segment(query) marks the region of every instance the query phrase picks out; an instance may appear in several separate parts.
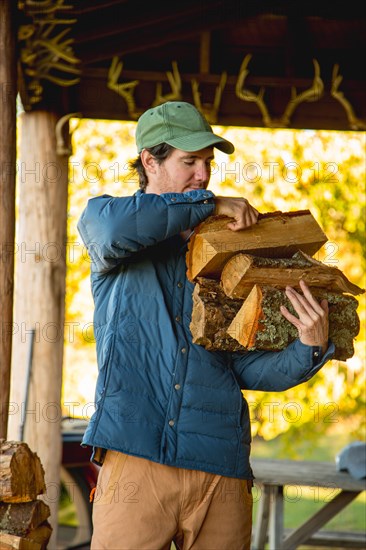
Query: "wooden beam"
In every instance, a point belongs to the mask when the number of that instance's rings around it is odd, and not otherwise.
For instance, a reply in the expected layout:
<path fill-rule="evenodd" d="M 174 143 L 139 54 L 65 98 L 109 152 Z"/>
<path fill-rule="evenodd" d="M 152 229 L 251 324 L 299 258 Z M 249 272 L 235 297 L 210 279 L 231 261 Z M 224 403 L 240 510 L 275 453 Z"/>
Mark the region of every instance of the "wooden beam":
<path fill-rule="evenodd" d="M 210 55 L 211 37 L 211 33 L 208 31 L 202 31 L 200 38 L 200 74 L 209 74 L 210 70 Z"/>
<path fill-rule="evenodd" d="M 0 272 L 0 310 L 1 314 L 0 337 L 0 438 L 6 439 L 7 435 L 8 410 L 9 405 L 13 314 L 14 262 L 15 216 L 15 193 L 16 181 L 15 177 L 16 157 L 16 97 L 17 93 L 16 78 L 16 68 L 17 64 L 16 51 L 15 9 L 17 4 L 11 0 L 5 0 L 0 3 L 0 98 L 1 103 L 0 116 L 0 131 L 2 138 L 0 142 Z"/>
<path fill-rule="evenodd" d="M 61 421 L 61 395 L 64 339 L 64 315 L 66 260 L 66 232 L 68 181 L 68 155 L 57 155 L 56 124 L 60 116 L 55 113 L 44 111 L 22 113 L 21 120 L 19 188 L 19 230 L 18 234 L 19 250 L 16 272 L 15 312 L 14 319 L 18 328 L 13 341 L 13 359 L 11 400 L 16 409 L 10 417 L 9 432 L 14 440 L 18 437 L 21 421 L 25 422 L 24 439 L 39 456 L 45 471 L 46 485 L 50 484 L 53 495 L 57 490 L 60 475 L 61 449 L 60 427 Z M 54 529 L 49 548 L 53 550 L 57 527 L 57 499 L 50 499 L 51 524 Z M 32 376 L 30 386 L 26 388 L 26 371 L 31 343 L 31 331 L 34 331 Z"/>

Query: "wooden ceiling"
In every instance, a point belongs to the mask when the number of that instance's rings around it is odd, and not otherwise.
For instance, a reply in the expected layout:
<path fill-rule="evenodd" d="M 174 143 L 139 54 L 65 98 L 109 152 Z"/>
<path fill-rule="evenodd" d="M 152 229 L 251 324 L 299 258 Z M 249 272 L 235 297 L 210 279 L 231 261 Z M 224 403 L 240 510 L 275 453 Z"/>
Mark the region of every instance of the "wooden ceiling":
<path fill-rule="evenodd" d="M 142 111 L 154 104 L 171 99 L 180 99 L 195 103 L 208 117 L 213 124 L 265 127 L 278 127 L 353 130 L 366 130 L 366 21 L 364 5 L 357 1 L 255 1 L 225 0 L 143 3 L 136 0 L 69 0 L 53 0 L 51 4 L 60 6 L 58 10 L 35 13 L 24 0 L 25 7 L 19 9 L 20 40 L 19 45 L 21 98 L 26 109 L 54 109 L 62 114 L 77 113 L 84 118 L 136 120 Z M 33 50 L 33 58 L 23 54 Z M 45 4 L 48 0 L 38 0 L 38 5 Z"/>

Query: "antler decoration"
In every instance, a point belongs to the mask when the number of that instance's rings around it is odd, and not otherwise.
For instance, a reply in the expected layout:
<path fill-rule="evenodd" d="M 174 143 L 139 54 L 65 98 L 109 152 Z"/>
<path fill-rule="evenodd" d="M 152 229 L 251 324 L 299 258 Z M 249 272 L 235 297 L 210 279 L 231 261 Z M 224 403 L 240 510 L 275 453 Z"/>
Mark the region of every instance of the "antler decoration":
<path fill-rule="evenodd" d="M 332 77 L 332 81 L 331 94 L 342 106 L 346 112 L 347 117 L 349 124 L 351 130 L 366 130 L 366 123 L 356 117 L 352 106 L 350 102 L 344 96 L 343 92 L 337 91 L 343 79 L 343 78 L 339 73 L 339 65 L 335 64 L 333 68 Z"/>
<path fill-rule="evenodd" d="M 237 97 L 243 101 L 256 103 L 262 115 L 263 124 L 267 127 L 274 127 L 271 117 L 265 104 L 263 99 L 264 95 L 264 88 L 262 87 L 257 95 L 248 89 L 244 88 L 244 84 L 245 80 L 249 73 L 247 67 L 252 56 L 251 54 L 247 54 L 244 59 L 242 63 L 240 68 L 235 90 Z"/>
<path fill-rule="evenodd" d="M 236 85 L 236 94 L 238 98 L 244 101 L 256 103 L 262 115 L 263 124 L 267 127 L 289 127 L 291 117 L 299 104 L 305 101 L 317 101 L 322 97 L 324 86 L 322 79 L 320 77 L 320 69 L 318 61 L 313 59 L 315 73 L 312 85 L 309 89 L 297 95 L 296 88 L 292 87 L 291 99 L 286 107 L 283 116 L 278 120 L 271 117 L 264 101 L 264 95 L 265 89 L 261 87 L 258 94 L 253 93 L 252 91 L 244 87 L 244 83 L 246 78 L 249 73 L 247 67 L 251 58 L 251 54 L 247 54 L 244 59 L 241 65 L 238 78 Z"/>
<path fill-rule="evenodd" d="M 70 144 L 65 143 L 63 132 L 64 125 L 73 117 L 79 117 L 79 121 L 77 125 L 73 131 L 77 129 L 80 124 L 81 118 L 81 113 L 68 113 L 60 118 L 57 122 L 55 127 L 56 141 L 56 151 L 57 155 L 64 156 L 68 156 L 72 154 L 72 148 Z"/>
<path fill-rule="evenodd" d="M 179 101 L 182 99 L 181 90 L 181 80 L 178 68 L 176 61 L 172 61 L 173 72 L 169 71 L 166 74 L 171 87 L 172 92 L 166 95 L 162 95 L 162 82 L 157 83 L 156 90 L 156 96 L 154 101 L 152 105 L 153 107 L 164 103 L 168 101 Z"/>
<path fill-rule="evenodd" d="M 198 110 L 200 110 L 207 119 L 210 124 L 216 124 L 218 119 L 218 112 L 221 101 L 222 95 L 226 84 L 227 78 L 227 73 L 223 72 L 221 76 L 220 81 L 216 89 L 215 94 L 214 100 L 213 104 L 204 103 L 203 105 L 201 102 L 201 95 L 199 91 L 199 84 L 196 79 L 192 79 L 192 90 L 194 103 Z"/>
<path fill-rule="evenodd" d="M 57 18 L 57 12 L 73 7 L 64 4 L 64 0 L 26 0 L 19 3 L 19 9 L 23 10 L 27 16 L 32 18 L 32 23 L 19 26 L 18 37 L 20 44 L 20 59 L 21 67 L 24 67 L 24 76 L 29 105 L 24 106 L 29 109 L 31 104 L 41 101 L 43 90 L 42 81 L 47 80 L 59 86 L 71 86 L 81 81 L 79 77 L 71 78 L 67 75 L 79 75 L 80 71 L 75 65 L 80 62 L 75 56 L 72 50 L 73 39 L 64 39 L 71 29 L 71 24 L 75 23 L 77 19 L 67 19 Z M 69 25 L 60 32 L 56 31 L 62 25 Z M 51 73 L 56 70 L 56 74 Z"/>
<path fill-rule="evenodd" d="M 122 97 L 126 102 L 129 114 L 132 119 L 137 120 L 142 112 L 137 110 L 135 101 L 134 97 L 134 93 L 135 87 L 139 84 L 139 80 L 134 80 L 129 82 L 123 83 L 118 83 L 123 67 L 123 62 L 119 61 L 118 57 L 115 56 L 112 60 L 108 75 L 108 80 L 107 84 L 108 88 L 112 90 Z"/>
<path fill-rule="evenodd" d="M 313 59 L 314 69 L 314 77 L 312 85 L 310 88 L 297 95 L 296 88 L 292 87 L 291 99 L 288 104 L 285 110 L 280 122 L 283 127 L 287 127 L 294 112 L 300 103 L 305 102 L 309 102 L 318 101 L 322 97 L 324 89 L 324 85 L 322 80 L 320 76 L 320 68 L 319 64 L 316 59 Z"/>

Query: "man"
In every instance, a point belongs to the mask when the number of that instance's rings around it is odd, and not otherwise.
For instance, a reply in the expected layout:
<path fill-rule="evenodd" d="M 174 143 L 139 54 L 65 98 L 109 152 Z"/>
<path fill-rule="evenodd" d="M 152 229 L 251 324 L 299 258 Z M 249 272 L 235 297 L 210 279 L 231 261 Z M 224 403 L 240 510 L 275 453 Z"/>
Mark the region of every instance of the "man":
<path fill-rule="evenodd" d="M 193 228 L 210 215 L 223 214 L 231 218 L 227 226 L 235 232 L 256 223 L 258 212 L 246 199 L 219 197 L 207 190 L 215 147 L 229 154 L 235 150 L 231 143 L 216 134 L 194 106 L 183 102 L 169 102 L 144 112 L 138 122 L 136 132 L 138 156 L 132 165 L 139 175 L 141 189 L 129 197 L 101 196 L 90 200 L 79 221 L 78 228 L 92 260 L 91 279 L 95 310 L 94 324 L 99 372 L 96 391 L 96 408 L 82 442 L 94 448 L 93 459 L 102 463 L 93 508 L 93 550 L 169 550 L 172 540 L 180 550 L 240 550 L 250 548 L 252 517 L 251 489 L 253 476 L 249 461 L 251 435 L 248 406 L 242 395 L 241 389 L 281 391 L 308 380 L 331 358 L 334 348 L 328 341 L 328 313 L 326 300 L 319 304 L 302 282 L 302 295 L 290 287 L 285 291 L 297 314 L 293 315 L 283 306 L 281 313 L 298 328 L 299 338 L 284 351 L 239 353 L 210 352 L 192 342 L 189 326 L 192 308 L 193 284 L 187 280 L 185 258 L 188 240 Z"/>

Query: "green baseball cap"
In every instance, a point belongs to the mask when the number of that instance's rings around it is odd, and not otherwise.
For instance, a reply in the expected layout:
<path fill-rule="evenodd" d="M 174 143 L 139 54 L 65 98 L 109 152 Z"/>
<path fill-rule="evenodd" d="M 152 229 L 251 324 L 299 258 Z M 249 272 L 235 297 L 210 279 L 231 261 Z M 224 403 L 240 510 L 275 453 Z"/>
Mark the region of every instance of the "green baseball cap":
<path fill-rule="evenodd" d="M 138 154 L 145 148 L 149 148 L 162 143 L 166 143 L 178 149 L 189 152 L 197 151 L 212 146 L 217 148 L 225 153 L 229 154 L 233 153 L 235 149 L 233 144 L 227 140 L 214 134 L 212 128 L 200 112 L 189 102 L 166 102 L 158 106 L 149 109 L 142 114 L 138 120 L 136 131 L 136 142 Z"/>

